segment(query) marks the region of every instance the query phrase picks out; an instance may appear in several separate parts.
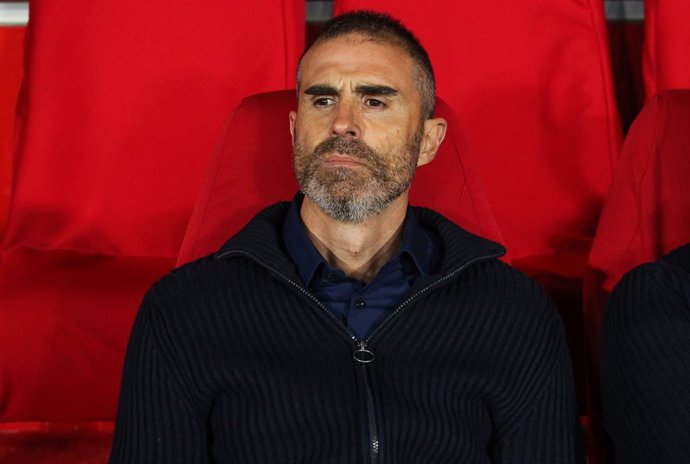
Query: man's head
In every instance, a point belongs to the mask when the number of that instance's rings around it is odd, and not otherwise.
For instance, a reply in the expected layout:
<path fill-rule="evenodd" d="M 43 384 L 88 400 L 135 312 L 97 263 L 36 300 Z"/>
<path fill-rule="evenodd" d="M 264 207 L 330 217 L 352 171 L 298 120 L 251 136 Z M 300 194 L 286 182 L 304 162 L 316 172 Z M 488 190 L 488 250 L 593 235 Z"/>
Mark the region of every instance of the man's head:
<path fill-rule="evenodd" d="M 306 49 L 299 61 L 297 72 L 297 90 L 300 91 L 302 64 L 304 57 L 311 48 L 323 42 L 351 34 L 357 34 L 365 37 L 370 41 L 399 47 L 403 50 L 414 60 L 414 78 L 419 92 L 422 97 L 422 113 L 425 118 L 432 118 L 435 106 L 435 78 L 432 65 L 427 53 L 413 33 L 389 15 L 371 11 L 361 10 L 348 13 L 335 17 L 323 26 L 310 48 Z"/>
<path fill-rule="evenodd" d="M 332 218 L 344 222 L 362 222 L 382 212 L 393 202 L 407 202 L 407 195 L 416 167 L 432 160 L 444 136 L 446 124 L 443 119 L 430 119 L 434 104 L 433 75 L 426 53 L 410 32 L 389 16 L 369 12 L 356 12 L 332 19 L 300 61 L 298 76 L 298 111 L 290 114 L 291 131 L 293 135 L 295 174 L 305 196 Z"/>

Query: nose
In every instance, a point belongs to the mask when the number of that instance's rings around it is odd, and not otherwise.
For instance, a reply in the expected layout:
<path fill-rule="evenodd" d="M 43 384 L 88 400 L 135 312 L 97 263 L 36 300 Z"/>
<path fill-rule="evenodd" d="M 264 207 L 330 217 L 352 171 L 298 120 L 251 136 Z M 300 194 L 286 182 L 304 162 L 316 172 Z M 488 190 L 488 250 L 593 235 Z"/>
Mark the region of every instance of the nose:
<path fill-rule="evenodd" d="M 351 103 L 347 102 L 340 102 L 337 109 L 331 128 L 331 135 L 334 136 L 360 138 L 361 134 L 359 123 L 359 119 L 355 109 Z"/>

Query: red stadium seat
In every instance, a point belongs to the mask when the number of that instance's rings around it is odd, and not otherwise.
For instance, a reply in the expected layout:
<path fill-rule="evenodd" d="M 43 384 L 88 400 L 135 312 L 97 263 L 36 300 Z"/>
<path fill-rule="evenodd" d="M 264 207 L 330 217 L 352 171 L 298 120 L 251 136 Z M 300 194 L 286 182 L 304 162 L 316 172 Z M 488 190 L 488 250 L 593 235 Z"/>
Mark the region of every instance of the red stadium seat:
<path fill-rule="evenodd" d="M 415 0 L 334 0 L 334 13 L 363 8 L 389 12 L 417 34 L 428 51 L 436 72 L 438 91 L 456 111 L 468 135 L 488 198 L 514 264 L 534 275 L 545 272 L 565 277 L 582 278 L 586 267 L 586 259 L 598 216 L 619 153 L 620 129 L 612 83 L 602 1 L 598 0 L 510 0 L 477 2 L 446 0 L 427 5 Z"/>
<path fill-rule="evenodd" d="M 645 38 L 643 48 L 643 76 L 647 98 L 653 97 L 657 92 L 670 89 L 690 88 L 690 3 L 686 0 L 644 0 L 645 19 L 644 24 Z"/>
<path fill-rule="evenodd" d="M 211 163 L 184 240 L 178 263 L 184 263 L 217 250 L 224 241 L 237 231 L 260 209 L 276 201 L 290 200 L 298 189 L 293 175 L 291 142 L 288 121 L 288 112 L 296 107 L 297 102 L 294 90 L 259 94 L 245 99 L 229 121 L 223 146 Z M 468 150 L 460 124 L 450 107 L 439 99 L 435 113 L 448 120 L 448 132 L 434 161 L 418 170 L 411 191 L 411 203 L 436 209 L 473 233 L 498 241 L 502 240 L 485 197 L 483 189 L 475 172 L 473 154 Z"/>
<path fill-rule="evenodd" d="M 252 0 L 212 1 L 201 4 L 178 0 L 73 2 L 57 0 L 30 4 L 23 105 L 18 113 L 20 134 L 9 219 L 0 251 L 0 421 L 106 421 L 114 417 L 122 363 L 129 330 L 141 297 L 155 279 L 173 267 L 207 165 L 228 114 L 245 94 L 294 86 L 294 69 L 304 43 L 304 0 L 256 2 Z"/>
<path fill-rule="evenodd" d="M 642 263 L 654 261 L 680 245 L 687 243 L 690 236 L 690 95 L 690 90 L 662 91 L 648 103 L 632 125 L 625 142 L 622 155 L 602 213 L 589 260 L 592 271 L 597 274 L 593 282 L 596 289 L 606 294 L 610 293 L 623 274 Z"/>
<path fill-rule="evenodd" d="M 690 157 L 690 90 L 663 91 L 649 101 L 632 125 L 625 141 L 622 154 L 599 222 L 589 260 L 590 272 L 585 281 L 585 306 L 589 353 L 591 416 L 595 430 L 600 428 L 598 399 L 598 353 L 602 311 L 609 294 L 625 273 L 640 264 L 653 261 L 690 240 Z"/>

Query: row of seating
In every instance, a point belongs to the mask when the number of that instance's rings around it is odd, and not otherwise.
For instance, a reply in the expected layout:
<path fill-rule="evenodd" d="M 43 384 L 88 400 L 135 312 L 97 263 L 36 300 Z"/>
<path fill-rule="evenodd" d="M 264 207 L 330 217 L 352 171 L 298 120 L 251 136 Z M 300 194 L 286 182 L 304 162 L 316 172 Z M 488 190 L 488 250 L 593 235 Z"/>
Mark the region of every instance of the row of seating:
<path fill-rule="evenodd" d="M 294 68 L 304 43 L 304 1 L 209 3 L 202 8 L 183 2 L 133 2 L 100 2 L 97 9 L 61 2 L 33 5 L 27 37 L 25 85 L 20 105 L 10 217 L 0 249 L 0 354 L 0 402 L 0 422 L 37 421 L 99 421 L 113 419 L 127 335 L 143 291 L 173 266 L 212 251 L 261 207 L 278 199 L 289 199 L 297 188 L 292 177 L 287 112 L 295 106 L 294 90 L 246 98 L 223 128 L 223 121 L 244 95 L 294 87 Z M 682 231 L 690 208 L 677 197 L 684 184 L 671 184 L 666 177 L 683 173 L 680 166 L 642 176 L 629 146 L 640 147 L 632 131 L 621 159 L 621 131 L 613 93 L 602 4 L 599 0 L 473 2 L 446 2 L 431 9 L 410 0 L 335 0 L 335 13 L 365 7 L 391 12 L 416 31 L 429 51 L 438 77 L 439 113 L 450 121 L 450 132 L 436 161 L 420 170 L 411 198 L 414 203 L 434 207 L 470 230 L 507 244 L 513 263 L 556 289 L 567 288 L 560 308 L 570 325 L 576 361 L 583 362 L 580 292 L 582 279 L 587 276 L 587 333 L 594 347 L 602 296 L 635 260 L 656 258 L 676 242 L 658 240 L 668 230 Z M 663 209 L 676 225 L 665 226 L 652 200 L 634 239 L 618 240 L 632 222 L 620 212 L 646 189 L 658 193 L 660 185 L 676 209 Z M 690 71 L 670 81 L 672 56 L 656 28 L 654 68 L 654 90 L 670 82 L 690 88 Z M 679 97 L 663 95 L 644 114 L 664 114 Z M 669 18 L 664 0 L 646 3 L 662 18 Z M 643 184 L 630 196 L 625 182 Z M 657 127 L 677 127 L 675 115 Z M 643 224 L 652 224 L 663 232 L 651 235 Z M 595 230 L 610 187 L 609 197 L 596 236 Z M 652 253 L 632 253 L 640 242 Z"/>

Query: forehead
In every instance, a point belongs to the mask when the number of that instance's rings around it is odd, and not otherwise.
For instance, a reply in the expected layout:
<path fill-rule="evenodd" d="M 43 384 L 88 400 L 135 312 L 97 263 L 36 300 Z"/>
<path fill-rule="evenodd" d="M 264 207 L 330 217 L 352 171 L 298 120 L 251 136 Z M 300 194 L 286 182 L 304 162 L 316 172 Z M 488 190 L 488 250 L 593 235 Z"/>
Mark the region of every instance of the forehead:
<path fill-rule="evenodd" d="M 353 33 L 327 40 L 313 46 L 305 55 L 302 62 L 300 81 L 301 88 L 318 83 L 335 83 L 344 79 L 356 80 L 361 83 L 382 84 L 391 86 L 402 91 L 414 88 L 414 63 L 409 53 L 400 46 L 395 44 L 376 41 L 360 34 Z"/>

